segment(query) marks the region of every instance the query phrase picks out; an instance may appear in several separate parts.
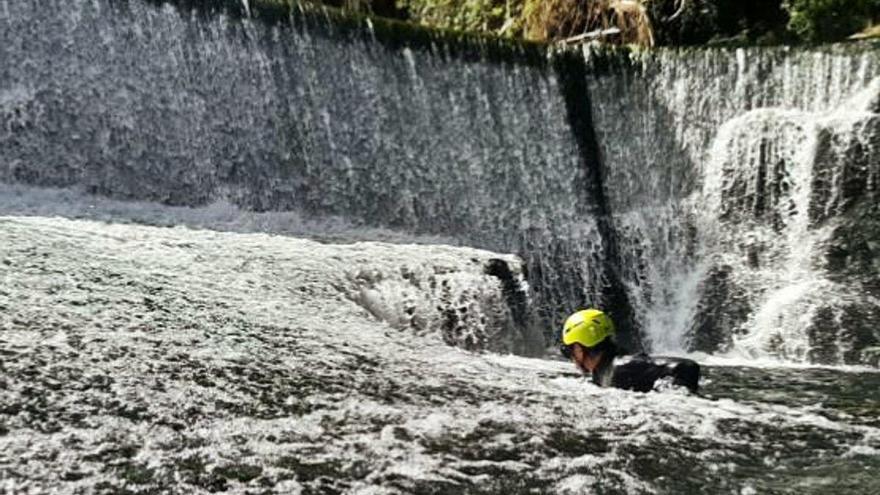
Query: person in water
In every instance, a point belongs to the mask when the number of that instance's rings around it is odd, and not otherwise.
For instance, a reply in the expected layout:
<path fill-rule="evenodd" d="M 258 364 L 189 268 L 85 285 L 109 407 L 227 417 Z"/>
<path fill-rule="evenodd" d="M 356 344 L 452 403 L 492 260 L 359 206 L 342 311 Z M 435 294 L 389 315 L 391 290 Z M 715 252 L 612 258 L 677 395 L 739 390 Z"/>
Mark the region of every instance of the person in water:
<path fill-rule="evenodd" d="M 643 392 L 652 391 L 656 382 L 663 378 L 671 378 L 673 385 L 685 387 L 692 392 L 699 390 L 700 366 L 690 359 L 668 358 L 653 358 L 643 353 L 632 355 L 617 346 L 614 341 L 615 328 L 611 319 L 602 311 L 595 309 L 577 311 L 567 319 L 563 326 L 561 351 L 566 358 L 571 359 L 582 372 L 591 374 L 593 383 L 602 387 L 612 387 Z"/>

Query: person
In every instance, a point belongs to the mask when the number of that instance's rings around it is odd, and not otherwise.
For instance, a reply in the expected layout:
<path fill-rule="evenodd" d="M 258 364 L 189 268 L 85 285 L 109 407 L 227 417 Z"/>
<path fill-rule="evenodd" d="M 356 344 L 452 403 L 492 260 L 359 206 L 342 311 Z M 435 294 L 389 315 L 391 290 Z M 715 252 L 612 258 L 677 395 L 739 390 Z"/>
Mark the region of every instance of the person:
<path fill-rule="evenodd" d="M 670 378 L 673 385 L 687 388 L 690 392 L 697 392 L 699 386 L 700 368 L 698 364 L 690 359 L 651 357 L 643 353 L 632 355 L 616 345 L 614 339 L 615 327 L 610 317 L 598 309 L 588 309 L 576 312 L 565 321 L 562 332 L 562 344 L 560 350 L 567 359 L 571 359 L 582 372 L 591 374 L 593 383 L 602 387 L 610 387 L 645 392 L 653 390 L 657 381 L 664 378 Z"/>

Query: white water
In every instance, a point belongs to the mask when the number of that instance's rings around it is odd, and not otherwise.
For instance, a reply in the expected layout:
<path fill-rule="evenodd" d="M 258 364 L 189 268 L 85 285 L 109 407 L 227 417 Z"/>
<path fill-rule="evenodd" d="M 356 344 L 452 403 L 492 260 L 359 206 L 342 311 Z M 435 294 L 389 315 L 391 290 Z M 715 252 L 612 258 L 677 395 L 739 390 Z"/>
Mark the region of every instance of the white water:
<path fill-rule="evenodd" d="M 807 331 L 829 312 L 840 316 L 852 305 L 880 307 L 856 281 L 829 280 L 821 262 L 846 206 L 843 180 L 858 173 L 866 176 L 866 194 L 873 194 L 880 154 L 877 149 L 876 103 L 880 95 L 880 57 L 876 51 L 839 47 L 816 50 L 770 49 L 704 50 L 685 52 L 663 50 L 634 55 L 629 68 L 599 72 L 591 82 L 593 115 L 607 173 L 605 186 L 619 238 L 621 271 L 650 350 L 680 353 L 690 348 L 722 350 L 755 358 L 797 361 L 814 360 L 817 346 Z M 851 346 L 845 324 L 837 323 L 820 332 L 838 335 L 837 356 L 823 359 L 842 363 Z M 868 170 L 854 172 L 852 149 L 862 149 Z M 717 314 L 737 304 L 748 317 Z M 587 48 L 584 55 L 591 60 L 602 55 Z M 825 180 L 824 190 L 813 190 L 817 180 Z M 726 273 L 722 286 L 717 279 L 719 269 Z M 712 334 L 727 336 L 708 343 Z"/>
<path fill-rule="evenodd" d="M 859 471 L 880 449 L 880 429 L 829 418 L 821 409 L 697 397 L 676 391 L 648 394 L 602 389 L 575 375 L 569 363 L 493 354 L 474 354 L 444 345 L 436 332 L 417 332 L 376 318 L 357 301 L 359 289 L 377 279 L 425 283 L 423 278 L 400 279 L 400 273 L 426 272 L 437 278 L 468 280 L 453 289 L 458 296 L 495 291 L 472 261 L 505 256 L 464 248 L 361 243 L 334 246 L 280 236 L 113 224 L 40 217 L 4 217 L 0 219 L 0 307 L 0 349 L 4 354 L 2 405 L 19 408 L 18 414 L 3 413 L 5 433 L 0 436 L 0 490 L 17 493 L 36 492 L 74 493 L 80 490 L 150 488 L 207 493 L 209 486 L 240 494 L 262 487 L 278 492 L 342 490 L 351 493 L 407 493 L 441 489 L 457 491 L 504 491 L 527 487 L 568 494 L 597 490 L 649 493 L 701 489 L 739 492 L 754 487 L 776 489 L 796 479 L 810 492 L 834 478 L 822 468 L 846 458 Z M 767 463 L 781 479 L 762 476 L 741 452 L 745 445 L 751 458 Z M 811 471 L 796 467 L 804 440 L 813 443 Z M 407 298 L 389 291 L 396 307 L 405 306 Z M 492 297 L 472 300 L 491 309 Z M 239 478 L 246 467 L 257 474 Z M 657 478 L 656 468 L 672 474 Z"/>
<path fill-rule="evenodd" d="M 487 249 L 520 253 L 536 276 L 534 300 L 546 321 L 585 302 L 601 302 L 604 274 L 602 243 L 595 234 L 595 218 L 577 216 L 592 200 L 582 186 L 585 175 L 556 75 L 539 64 L 454 56 L 442 38 L 430 47 L 385 46 L 366 32 L 343 34 L 325 19 L 271 27 L 257 19 L 237 20 L 219 14 L 202 17 L 187 10 L 137 0 L 121 3 L 105 0 L 29 0 L 9 3 L 10 15 L 0 19 L 0 57 L 6 68 L 0 81 L 0 181 L 69 188 L 116 198 L 192 206 L 232 204 L 246 210 L 286 212 L 292 216 L 334 218 L 357 229 L 407 231 L 410 236 L 443 238 Z M 580 202 L 558 200 L 579 196 Z"/>
<path fill-rule="evenodd" d="M 833 233 L 835 209 L 844 201 L 841 176 L 846 170 L 847 148 L 857 141 L 867 150 L 868 163 L 878 164 L 880 153 L 870 141 L 877 131 L 869 124 L 877 116 L 867 111 L 864 95 L 856 95 L 852 100 L 829 112 L 815 113 L 774 109 L 756 110 L 728 122 L 719 130 L 706 172 L 701 202 L 704 208 L 700 230 L 706 257 L 711 263 L 733 267 L 736 282 L 751 295 L 755 310 L 735 333 L 732 352 L 754 357 L 776 356 L 791 361 L 808 361 L 811 344 L 805 331 L 817 322 L 834 317 L 835 308 L 858 299 L 860 288 L 831 281 L 822 267 L 822 249 Z M 826 201 L 817 205 L 819 195 L 813 189 L 817 168 L 831 160 L 830 195 Z M 756 201 L 765 201 L 767 212 L 758 213 L 754 219 L 748 217 L 749 210 L 757 207 Z M 820 156 L 822 134 L 831 135 L 831 150 Z M 842 341 L 837 347 L 841 353 L 847 349 Z M 880 84 L 880 77 L 871 86 Z"/>

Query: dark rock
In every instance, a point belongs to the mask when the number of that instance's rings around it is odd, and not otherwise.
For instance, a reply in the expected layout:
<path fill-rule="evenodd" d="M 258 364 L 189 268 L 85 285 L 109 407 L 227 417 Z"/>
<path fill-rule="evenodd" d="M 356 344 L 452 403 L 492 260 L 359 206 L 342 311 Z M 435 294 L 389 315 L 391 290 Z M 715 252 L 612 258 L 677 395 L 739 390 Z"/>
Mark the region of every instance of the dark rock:
<path fill-rule="evenodd" d="M 810 362 L 825 364 L 871 364 L 873 348 L 880 344 L 880 307 L 866 302 L 820 307 L 813 322 L 807 329 L 811 347 L 808 355 Z"/>
<path fill-rule="evenodd" d="M 860 281 L 868 295 L 879 296 L 878 286 L 880 278 L 880 206 L 872 201 L 865 201 L 854 208 L 837 223 L 825 247 L 825 256 L 823 268 L 827 270 L 829 279 L 844 284 Z"/>
<path fill-rule="evenodd" d="M 501 259 L 490 259 L 484 270 L 486 274 L 497 278 L 501 281 L 503 294 L 511 311 L 515 322 L 521 325 L 525 324 L 528 311 L 528 307 L 527 294 L 511 270 L 507 262 Z"/>
<path fill-rule="evenodd" d="M 876 185 L 877 175 L 880 170 L 880 116 L 869 116 L 842 128 L 827 126 L 820 130 L 818 147 L 813 169 L 812 194 L 810 204 L 810 219 L 813 225 L 818 225 L 837 215 L 845 215 L 860 202 L 876 196 Z"/>
<path fill-rule="evenodd" d="M 832 227 L 831 234 L 822 248 L 820 268 L 824 270 L 827 278 L 846 289 L 849 302 L 845 305 L 827 306 L 820 309 L 819 314 L 825 316 L 807 330 L 811 344 L 810 361 L 832 364 L 847 363 L 870 364 L 872 359 L 867 350 L 880 342 L 880 308 L 875 302 L 880 295 L 880 206 L 878 202 L 877 180 L 880 175 L 880 117 L 871 116 L 842 129 L 826 129 L 821 136 L 814 171 L 813 195 L 810 210 L 813 227 Z"/>
<path fill-rule="evenodd" d="M 691 329 L 689 350 L 711 353 L 726 349 L 731 344 L 734 330 L 746 321 L 751 311 L 751 307 L 746 293 L 732 281 L 731 273 L 733 268 L 729 266 L 720 266 L 712 269 L 701 283 L 700 298 L 698 305 L 698 314 Z"/>

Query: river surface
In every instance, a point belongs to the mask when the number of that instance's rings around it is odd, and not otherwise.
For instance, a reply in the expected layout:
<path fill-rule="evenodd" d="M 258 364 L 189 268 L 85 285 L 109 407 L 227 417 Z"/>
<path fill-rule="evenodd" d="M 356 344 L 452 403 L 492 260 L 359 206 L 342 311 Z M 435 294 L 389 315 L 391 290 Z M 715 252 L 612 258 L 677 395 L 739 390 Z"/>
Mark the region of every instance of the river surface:
<path fill-rule="evenodd" d="M 145 226 L 41 216 L 0 217 L 0 493 L 542 493 L 877 493 L 880 488 L 880 373 L 862 368 L 819 368 L 703 356 L 704 380 L 699 396 L 663 386 L 649 394 L 597 388 L 554 355 L 533 358 L 469 351 L 447 345 L 429 324 L 417 332 L 379 319 L 356 296 L 364 283 L 395 279 L 401 272 L 458 281 L 453 291 L 471 301 L 473 314 L 491 306 L 492 299 L 467 297 L 485 285 L 485 277 L 471 265 L 500 255 L 466 248 L 380 243 L 318 243 L 287 236 Z M 414 289 L 385 292 L 385 298 L 418 299 Z"/>

